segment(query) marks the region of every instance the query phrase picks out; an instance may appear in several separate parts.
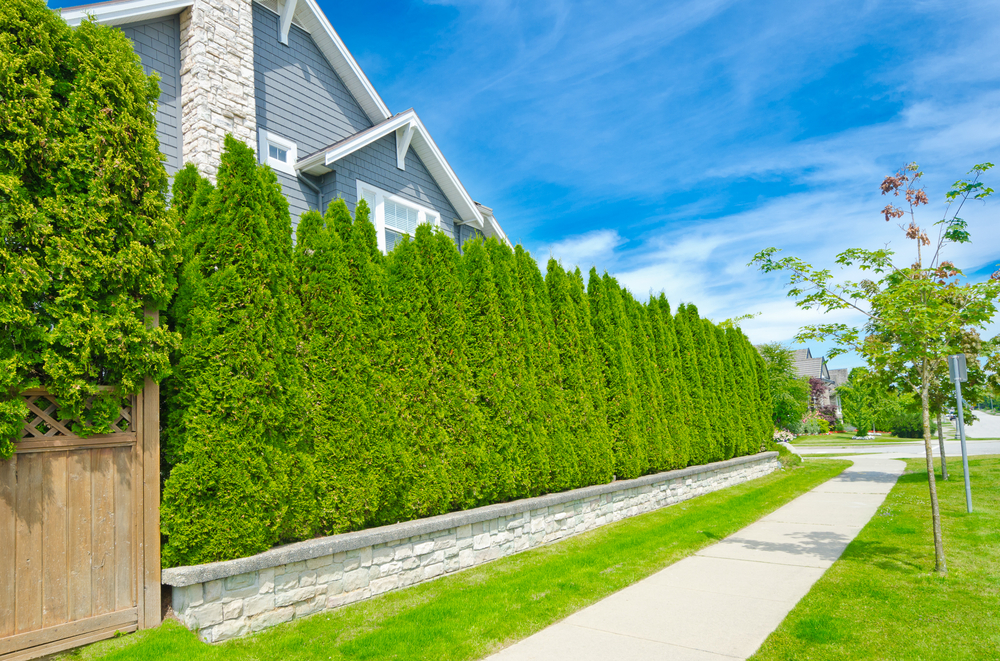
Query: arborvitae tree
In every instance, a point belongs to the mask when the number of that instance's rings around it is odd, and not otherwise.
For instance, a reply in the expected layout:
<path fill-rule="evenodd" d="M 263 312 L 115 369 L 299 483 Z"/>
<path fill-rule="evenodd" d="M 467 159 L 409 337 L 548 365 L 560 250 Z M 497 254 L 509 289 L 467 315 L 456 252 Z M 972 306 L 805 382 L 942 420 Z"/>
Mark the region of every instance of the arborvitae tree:
<path fill-rule="evenodd" d="M 774 406 L 771 395 L 767 366 L 763 358 L 755 348 L 750 353 L 752 358 L 757 381 L 759 401 L 758 411 L 760 416 L 760 427 L 767 430 L 765 441 L 773 442 L 774 422 L 773 424 Z"/>
<path fill-rule="evenodd" d="M 327 227 L 331 230 L 337 233 L 346 249 L 346 245 L 349 240 L 353 224 L 353 219 L 349 210 L 343 198 L 338 197 L 333 202 L 329 203 L 324 215 Z"/>
<path fill-rule="evenodd" d="M 607 423 L 603 374 L 593 339 L 588 302 L 579 272 L 568 275 L 557 261 L 549 258 L 545 279 L 550 298 L 555 343 L 562 369 L 562 384 L 569 418 L 567 432 L 570 444 L 576 449 L 580 478 L 582 484 L 600 484 L 610 482 L 614 471 L 611 435 Z"/>
<path fill-rule="evenodd" d="M 180 340 L 165 327 L 149 329 L 143 314 L 147 305 L 162 309 L 173 294 L 177 231 L 165 197 L 167 179 L 158 148 L 155 113 L 159 90 L 154 78 L 146 76 L 130 42 L 120 30 L 85 20 L 74 30 L 40 0 L 8 0 L 0 5 L 0 328 L 0 460 L 10 457 L 28 411 L 21 394 L 25 388 L 43 386 L 58 397 L 60 417 L 83 421 L 73 426 L 79 435 L 106 433 L 118 418 L 123 397 L 140 391 L 147 375 L 157 379 L 169 373 L 169 352 Z"/>
<path fill-rule="evenodd" d="M 583 422 L 574 416 L 567 398 L 568 392 L 566 372 L 573 367 L 561 363 L 549 292 L 537 263 L 519 244 L 515 249 L 517 275 L 522 302 L 526 343 L 527 366 L 537 389 L 537 413 L 543 426 L 548 475 L 539 481 L 539 488 L 548 491 L 560 491 L 582 486 L 574 429 Z"/>
<path fill-rule="evenodd" d="M 502 338 L 497 348 L 502 367 L 509 375 L 512 388 L 508 414 L 509 424 L 516 436 L 522 463 L 517 478 L 517 497 L 533 496 L 550 491 L 548 444 L 541 408 L 540 395 L 534 368 L 537 345 L 529 336 L 529 320 L 524 305 L 524 293 L 517 275 L 518 266 L 514 253 L 508 245 L 492 237 L 484 243 L 491 262 L 498 298 L 498 309 L 501 321 Z"/>
<path fill-rule="evenodd" d="M 701 373 L 704 361 L 699 343 L 695 340 L 690 319 L 686 311 L 687 306 L 681 305 L 673 318 L 678 344 L 684 386 L 687 391 L 690 404 L 691 463 L 695 465 L 703 464 L 713 460 L 714 434 L 710 418 L 711 412 L 706 403 L 706 395 L 702 385 L 703 381 Z M 696 324 L 699 329 L 701 324 Z"/>
<path fill-rule="evenodd" d="M 674 468 L 684 467 L 690 462 L 691 446 L 690 394 L 683 386 L 683 377 L 680 366 L 679 348 L 673 326 L 673 322 L 665 295 L 661 293 L 659 297 L 652 297 L 647 307 L 652 337 L 652 345 L 663 393 L 664 416 L 671 435 L 674 451 Z"/>
<path fill-rule="evenodd" d="M 754 454 L 758 449 L 761 442 L 768 437 L 768 430 L 761 429 L 761 420 L 758 409 L 759 396 L 756 375 L 747 353 L 748 342 L 744 334 L 737 328 L 726 328 L 725 335 L 729 347 L 741 405 L 740 419 L 744 431 L 743 446 L 736 451 L 738 455 Z"/>
<path fill-rule="evenodd" d="M 656 366 L 655 349 L 652 344 L 652 331 L 649 326 L 645 307 L 633 298 L 627 290 L 621 289 L 622 297 L 631 330 L 630 336 L 638 390 L 637 407 L 641 414 L 642 434 L 645 438 L 648 461 L 647 472 L 652 473 L 666 470 L 675 464 L 675 451 L 670 429 L 665 416 L 664 392 Z"/>
<path fill-rule="evenodd" d="M 289 473 L 296 465 L 301 429 L 301 371 L 295 348 L 298 326 L 292 315 L 295 307 L 287 298 L 290 246 L 287 202 L 274 195 L 275 178 L 268 168 L 258 168 L 253 150 L 227 135 L 216 186 L 208 202 L 209 232 L 199 255 L 204 281 L 190 314 L 179 370 L 192 399 L 184 414 L 184 441 L 179 460 L 164 485 L 161 526 L 166 538 L 162 553 L 166 565 L 194 564 L 243 556 L 266 550 L 278 542 L 309 535 L 300 506 L 312 496 L 306 490 L 315 476 L 297 475 L 293 486 Z"/>
<path fill-rule="evenodd" d="M 362 380 L 368 373 L 367 357 L 359 351 L 359 313 L 352 289 L 346 249 L 336 227 L 350 237 L 350 214 L 346 224 L 340 216 L 347 210 L 341 199 L 339 204 L 329 204 L 325 219 L 316 211 L 304 213 L 297 227 L 295 267 L 299 280 L 298 292 L 302 308 L 302 361 L 307 382 L 304 438 L 313 449 L 318 485 L 318 498 L 312 511 L 317 529 L 328 534 L 359 528 L 374 520 L 376 512 L 384 505 L 383 486 L 384 471 L 392 468 L 382 459 L 381 435 L 377 434 L 377 421 L 370 413 L 371 402 L 365 396 L 366 387 Z"/>
<path fill-rule="evenodd" d="M 607 394 L 609 427 L 612 433 L 616 476 L 627 479 L 643 475 L 648 466 L 645 442 L 641 435 L 640 413 L 638 409 L 638 394 L 631 345 L 629 339 L 630 328 L 624 312 L 620 289 L 616 281 L 607 275 L 602 279 L 592 268 L 587 290 L 594 333 L 603 363 L 602 367 Z"/>
<path fill-rule="evenodd" d="M 510 368 L 510 351 L 505 351 L 507 339 L 500 309 L 500 298 L 510 296 L 510 291 L 501 293 L 498 289 L 491 258 L 483 241 L 477 240 L 464 243 L 462 261 L 462 278 L 467 301 L 468 341 L 473 350 L 469 356 L 469 367 L 478 396 L 477 403 L 485 418 L 482 438 L 480 471 L 477 481 L 486 502 L 509 500 L 519 493 L 527 458 L 522 453 L 519 436 L 525 432 L 524 421 L 515 410 L 517 406 L 515 387 Z"/>
<path fill-rule="evenodd" d="M 706 332 L 710 331 L 713 335 L 719 356 L 722 370 L 721 391 L 723 406 L 723 414 L 727 428 L 727 437 L 723 442 L 725 460 L 740 455 L 747 442 L 747 437 L 744 425 L 744 419 L 746 410 L 743 399 L 744 395 L 738 387 L 737 373 L 740 368 L 732 356 L 723 330 L 717 326 L 706 320 Z"/>

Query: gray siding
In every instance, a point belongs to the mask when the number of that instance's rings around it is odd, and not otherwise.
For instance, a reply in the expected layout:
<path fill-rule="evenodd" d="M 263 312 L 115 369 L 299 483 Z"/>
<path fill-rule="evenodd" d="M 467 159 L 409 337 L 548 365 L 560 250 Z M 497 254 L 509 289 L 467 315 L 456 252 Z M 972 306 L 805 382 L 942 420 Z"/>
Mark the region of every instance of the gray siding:
<path fill-rule="evenodd" d="M 159 87 L 161 91 L 157 112 L 157 132 L 161 151 L 165 157 L 165 165 L 168 175 L 173 175 L 181 166 L 182 157 L 181 130 L 179 52 L 180 31 L 179 16 L 175 15 L 140 23 L 125 25 L 120 28 L 132 42 L 147 75 L 155 71 L 160 75 Z"/>
<path fill-rule="evenodd" d="M 433 179 L 420 159 L 412 149 L 407 152 L 404 171 L 396 167 L 395 135 L 390 134 L 336 162 L 333 166 L 336 172 L 332 198 L 343 197 L 352 211 L 357 201 L 357 180 L 361 180 L 389 192 L 435 210 L 440 214 L 442 229 L 455 239 L 454 220 L 458 219 L 458 214 Z"/>
<path fill-rule="evenodd" d="M 299 159 L 373 125 L 307 32 L 292 24 L 290 29 L 288 46 L 278 41 L 278 15 L 254 1 L 253 6 L 255 94 L 258 130 L 265 130 L 296 143 Z M 295 177 L 279 172 L 278 177 L 289 203 L 293 224 L 297 224 L 299 216 L 306 210 L 317 206 L 317 195 Z M 319 183 L 323 186 L 328 175 Z"/>

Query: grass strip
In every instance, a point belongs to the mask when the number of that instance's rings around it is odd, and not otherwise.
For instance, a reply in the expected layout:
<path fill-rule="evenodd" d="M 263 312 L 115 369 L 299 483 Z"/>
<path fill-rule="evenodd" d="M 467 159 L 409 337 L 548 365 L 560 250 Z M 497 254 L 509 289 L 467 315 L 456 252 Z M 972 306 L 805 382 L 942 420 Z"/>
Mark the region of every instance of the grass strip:
<path fill-rule="evenodd" d="M 850 463 L 846 461 L 820 460 L 801 466 L 782 469 L 768 476 L 609 525 L 565 540 L 367 601 L 292 622 L 255 635 L 213 646 L 203 643 L 177 622 L 169 621 L 159 627 L 76 650 L 72 658 L 139 661 L 268 660 L 413 659 L 460 660 L 479 659 L 533 633 L 741 529 L 844 470 Z"/>
<path fill-rule="evenodd" d="M 933 575 L 934 559 L 925 459 L 908 460 L 907 469 L 872 520 L 762 646 L 752 660 L 890 659 L 894 661 L 934 659 L 995 659 L 1000 657 L 1000 486 L 1000 456 L 970 457 L 974 513 L 966 513 L 961 461 L 949 461 L 950 481 L 937 481 L 949 574 L 945 578 Z"/>

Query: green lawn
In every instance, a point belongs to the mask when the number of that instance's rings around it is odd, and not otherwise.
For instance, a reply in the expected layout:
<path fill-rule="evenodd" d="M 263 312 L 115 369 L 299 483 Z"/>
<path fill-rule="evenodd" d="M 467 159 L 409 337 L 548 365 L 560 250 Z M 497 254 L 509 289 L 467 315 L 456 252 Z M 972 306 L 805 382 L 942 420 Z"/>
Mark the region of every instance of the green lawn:
<path fill-rule="evenodd" d="M 852 433 L 832 433 L 834 434 L 806 435 L 796 437 L 792 444 L 796 446 L 820 446 L 833 445 L 837 446 L 870 445 L 902 443 L 920 443 L 923 439 L 910 439 L 900 438 L 888 435 L 877 436 L 875 440 L 852 440 Z"/>
<path fill-rule="evenodd" d="M 821 453 L 815 453 L 803 454 L 802 456 L 807 459 L 814 458 L 843 457 L 856 456 L 872 456 L 870 455 L 880 454 L 876 452 L 848 452 Z"/>
<path fill-rule="evenodd" d="M 166 622 L 161 627 L 97 644 L 76 652 L 80 658 L 115 660 L 196 661 L 222 659 L 410 659 L 465 660 L 482 658 L 587 606 L 740 529 L 841 472 L 850 462 L 817 459 L 806 465 L 781 470 L 763 478 L 613 524 L 570 539 L 357 604 L 282 625 L 253 636 L 213 646 L 200 643 L 194 635 L 175 622 Z"/>
<path fill-rule="evenodd" d="M 970 457 L 974 513 L 966 513 L 961 461 L 949 461 L 950 481 L 938 483 L 948 574 L 945 578 L 933 575 L 934 557 L 924 459 L 914 459 L 877 514 L 771 636 L 752 659 L 756 661 L 842 659 L 882 659 L 896 661 L 934 659 L 1000 659 L 1000 456 Z"/>

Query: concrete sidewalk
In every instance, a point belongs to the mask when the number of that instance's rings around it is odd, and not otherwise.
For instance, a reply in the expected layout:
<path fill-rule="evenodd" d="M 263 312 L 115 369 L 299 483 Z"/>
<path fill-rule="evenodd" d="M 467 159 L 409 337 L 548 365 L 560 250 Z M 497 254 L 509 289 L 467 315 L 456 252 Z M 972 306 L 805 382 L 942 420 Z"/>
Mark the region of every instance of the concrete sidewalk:
<path fill-rule="evenodd" d="M 851 457 L 856 463 L 845 472 L 731 536 L 523 640 L 489 658 L 498 661 L 608 661 L 653 660 L 704 661 L 750 657 L 871 518 L 904 469 L 904 462 L 877 457 Z"/>

